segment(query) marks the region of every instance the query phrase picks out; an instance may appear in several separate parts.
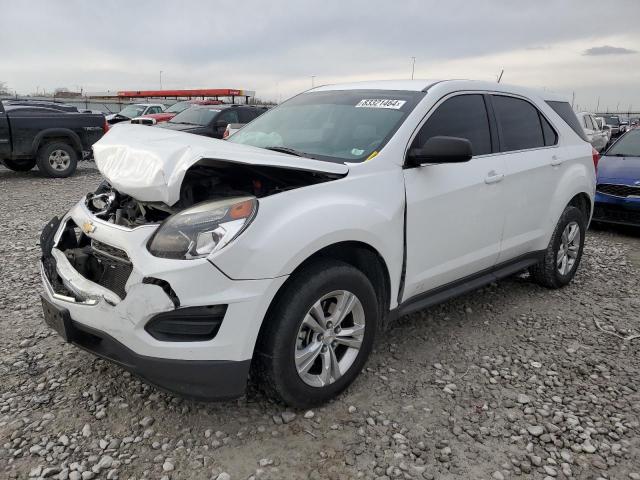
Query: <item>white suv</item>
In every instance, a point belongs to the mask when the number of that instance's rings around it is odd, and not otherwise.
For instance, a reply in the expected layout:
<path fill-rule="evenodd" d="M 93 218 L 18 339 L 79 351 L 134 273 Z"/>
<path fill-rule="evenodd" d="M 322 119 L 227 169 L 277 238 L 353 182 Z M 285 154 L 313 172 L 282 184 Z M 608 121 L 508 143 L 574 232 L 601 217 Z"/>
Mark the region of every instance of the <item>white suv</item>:
<path fill-rule="evenodd" d="M 107 180 L 95 192 L 87 195 L 60 219 L 54 218 L 45 228 L 41 237 L 44 319 L 68 341 L 119 364 L 162 388 L 200 399 L 230 398 L 243 394 L 249 373 L 268 392 L 292 406 L 307 407 L 333 398 L 353 381 L 367 360 L 375 338 L 390 319 L 431 305 L 528 268 L 534 281 L 552 289 L 569 284 L 579 264 L 593 205 L 597 159 L 567 101 L 507 85 L 470 81 L 413 81 L 359 83 L 319 87 L 297 96 L 261 116 L 225 141 L 133 125 L 112 130 L 94 145 L 96 164 Z"/>

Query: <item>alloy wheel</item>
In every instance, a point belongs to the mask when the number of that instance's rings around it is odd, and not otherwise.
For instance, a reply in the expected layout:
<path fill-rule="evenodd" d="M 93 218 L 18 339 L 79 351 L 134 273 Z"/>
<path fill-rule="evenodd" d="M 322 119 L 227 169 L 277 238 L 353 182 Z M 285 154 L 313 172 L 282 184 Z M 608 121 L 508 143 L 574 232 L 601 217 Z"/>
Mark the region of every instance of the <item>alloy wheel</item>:
<path fill-rule="evenodd" d="M 327 294 L 314 303 L 301 322 L 296 339 L 294 358 L 297 371 L 301 379 L 308 385 L 315 387 L 323 387 L 335 382 L 346 373 L 356 360 L 363 342 L 366 327 L 364 309 L 359 299 L 351 292 L 344 290 L 338 290 Z"/>
<path fill-rule="evenodd" d="M 71 161 L 71 157 L 66 151 L 58 149 L 51 152 L 48 159 L 49 163 L 54 170 L 62 171 L 68 169 L 70 165 Z"/>
<path fill-rule="evenodd" d="M 558 271 L 561 275 L 567 275 L 573 268 L 576 262 L 580 248 L 581 236 L 580 227 L 576 221 L 572 221 L 566 225 L 561 237 L 561 241 L 556 258 L 556 264 Z"/>

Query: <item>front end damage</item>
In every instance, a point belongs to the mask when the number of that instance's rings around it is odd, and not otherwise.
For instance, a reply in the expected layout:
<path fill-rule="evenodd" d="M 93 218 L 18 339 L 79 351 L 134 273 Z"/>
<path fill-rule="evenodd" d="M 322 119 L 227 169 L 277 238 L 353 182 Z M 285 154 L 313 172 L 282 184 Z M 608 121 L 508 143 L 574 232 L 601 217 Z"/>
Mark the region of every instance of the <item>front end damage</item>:
<path fill-rule="evenodd" d="M 285 155 L 268 153 L 266 162 L 241 162 L 236 149 L 224 159 L 200 145 L 188 162 L 182 153 L 180 166 L 175 164 L 156 170 L 165 160 L 131 167 L 128 180 L 113 166 L 124 159 L 144 161 L 160 155 L 162 148 L 155 144 L 152 153 L 141 150 L 140 145 L 124 147 L 119 136 L 110 144 L 106 135 L 103 146 L 96 148 L 96 162 L 106 178 L 96 191 L 87 195 L 60 219 L 55 218 L 44 228 L 41 239 L 42 254 L 41 267 L 45 320 L 68 341 L 121 365 L 161 388 L 199 399 L 231 398 L 243 393 L 259 325 L 271 301 L 286 278 L 233 280 L 213 265 L 206 256 L 178 258 L 153 254 L 148 246 L 163 224 L 207 202 L 223 202 L 249 198 L 255 205 L 264 197 L 339 178 L 347 173 L 343 164 L 316 170 L 302 160 L 303 168 L 295 168 Z M 198 137 L 182 134 L 182 151 L 187 141 L 202 142 Z M 174 132 L 170 132 L 171 142 L 178 143 Z M 149 132 L 154 128 L 137 127 Z"/>

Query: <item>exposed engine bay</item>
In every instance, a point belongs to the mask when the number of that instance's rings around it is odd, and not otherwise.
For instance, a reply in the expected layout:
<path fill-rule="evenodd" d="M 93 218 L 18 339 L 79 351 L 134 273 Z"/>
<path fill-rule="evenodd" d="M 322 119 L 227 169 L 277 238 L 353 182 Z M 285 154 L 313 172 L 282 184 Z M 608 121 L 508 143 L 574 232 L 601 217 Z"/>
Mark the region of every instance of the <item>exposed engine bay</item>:
<path fill-rule="evenodd" d="M 220 199 L 250 195 L 259 199 L 282 192 L 339 178 L 341 175 L 279 167 L 245 164 L 215 160 L 202 160 L 191 167 L 186 173 L 181 185 L 179 201 L 171 207 L 161 202 L 148 202 L 139 201 L 130 196 L 117 191 L 105 180 L 96 191 L 87 195 L 85 201 L 87 208 L 97 217 L 115 224 L 131 228 L 151 223 L 160 223 L 171 215 L 201 202 Z"/>

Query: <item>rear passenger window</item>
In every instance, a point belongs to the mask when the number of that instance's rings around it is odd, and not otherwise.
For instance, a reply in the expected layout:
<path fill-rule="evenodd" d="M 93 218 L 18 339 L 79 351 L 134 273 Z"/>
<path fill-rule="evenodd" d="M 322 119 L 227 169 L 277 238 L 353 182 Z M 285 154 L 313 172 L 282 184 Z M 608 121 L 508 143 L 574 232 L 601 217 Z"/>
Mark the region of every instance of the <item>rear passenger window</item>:
<path fill-rule="evenodd" d="M 545 146 L 551 146 L 557 144 L 557 134 L 553 128 L 543 115 L 539 113 L 540 121 L 542 125 Z"/>
<path fill-rule="evenodd" d="M 256 115 L 253 109 L 245 108 L 239 109 L 239 111 L 240 123 L 248 123 L 252 121 L 256 116 Z"/>
<path fill-rule="evenodd" d="M 493 102 L 494 108 L 496 115 L 501 141 L 502 151 L 510 151 L 544 147 L 545 143 L 542 127 L 537 109 L 527 101 L 512 97 L 493 95 Z"/>
<path fill-rule="evenodd" d="M 473 155 L 487 154 L 492 152 L 489 122 L 485 103 L 482 95 L 472 94 L 474 95 L 460 95 L 450 98 L 441 104 L 428 119 L 421 129 L 413 143 L 413 147 L 420 147 L 430 138 L 436 136 L 448 136 L 464 138 L 471 142 Z"/>

